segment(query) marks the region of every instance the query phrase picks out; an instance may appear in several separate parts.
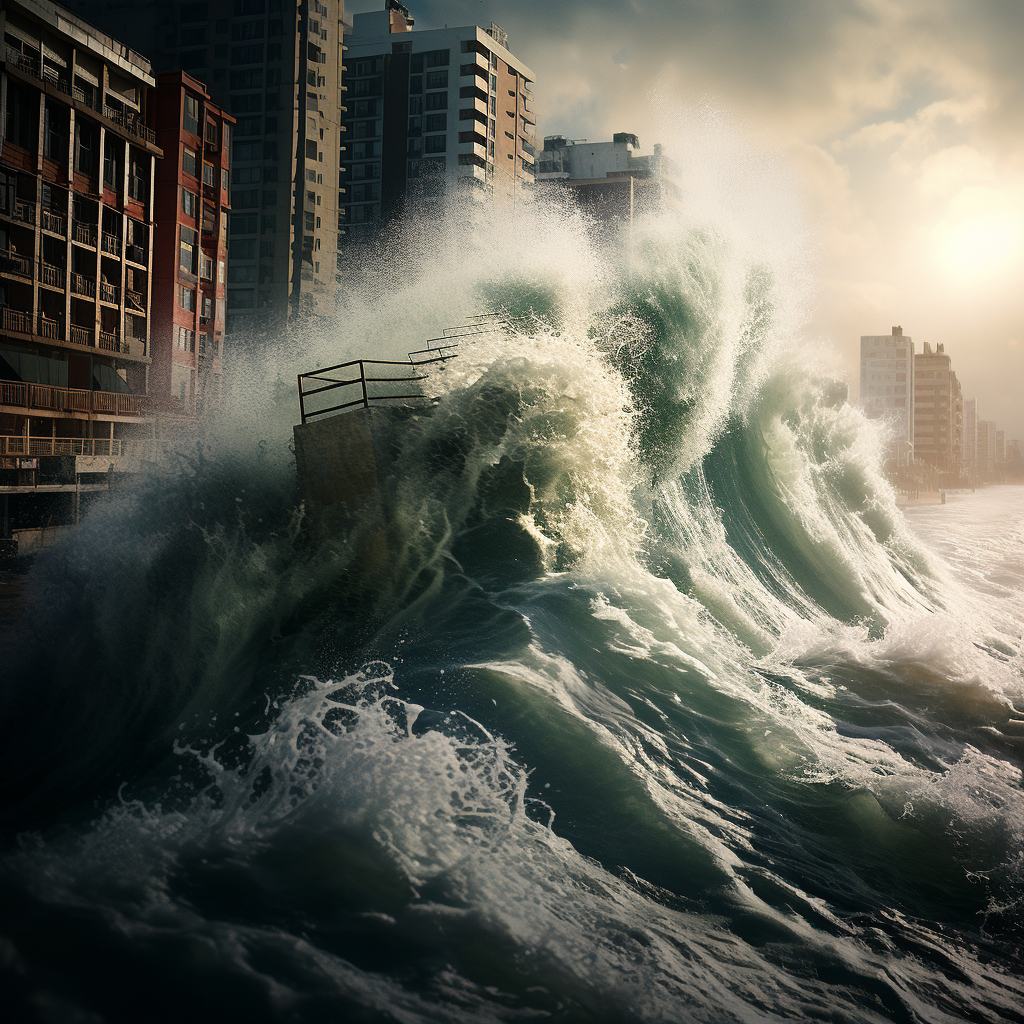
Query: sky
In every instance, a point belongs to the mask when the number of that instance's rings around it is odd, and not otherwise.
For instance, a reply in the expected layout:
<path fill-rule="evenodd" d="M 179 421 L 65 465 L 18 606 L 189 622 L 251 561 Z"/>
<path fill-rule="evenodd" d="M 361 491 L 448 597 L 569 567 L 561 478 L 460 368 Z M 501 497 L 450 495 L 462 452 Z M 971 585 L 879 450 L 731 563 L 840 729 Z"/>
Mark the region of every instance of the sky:
<path fill-rule="evenodd" d="M 977 398 L 980 418 L 995 419 L 1008 436 L 1024 439 L 1024 0 L 512 0 L 406 0 L 419 29 L 494 21 L 509 33 L 509 48 L 536 72 L 535 99 L 539 137 L 556 134 L 602 142 L 618 131 L 635 132 L 645 153 L 666 133 L 665 105 L 711 105 L 756 148 L 785 165 L 798 191 L 805 226 L 811 232 L 815 285 L 807 338 L 835 347 L 857 394 L 860 335 L 887 334 L 897 323 L 917 343 L 945 344 L 967 398 Z M 380 9 L 381 0 L 352 0 L 345 11 Z"/>

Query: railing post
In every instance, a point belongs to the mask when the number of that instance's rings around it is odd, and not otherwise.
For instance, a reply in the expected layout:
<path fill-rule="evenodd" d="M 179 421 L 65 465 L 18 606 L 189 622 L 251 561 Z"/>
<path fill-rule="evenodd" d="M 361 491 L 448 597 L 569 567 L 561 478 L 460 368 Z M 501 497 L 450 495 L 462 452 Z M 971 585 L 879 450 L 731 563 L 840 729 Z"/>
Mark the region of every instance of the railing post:
<path fill-rule="evenodd" d="M 300 373 L 297 377 L 297 385 L 300 409 L 300 423 L 305 424 L 306 420 L 304 408 L 304 398 L 302 386 L 302 376 Z"/>
<path fill-rule="evenodd" d="M 359 363 L 360 367 L 360 371 L 362 390 L 363 402 L 364 408 L 368 408 L 368 399 L 364 365 L 361 359 Z"/>

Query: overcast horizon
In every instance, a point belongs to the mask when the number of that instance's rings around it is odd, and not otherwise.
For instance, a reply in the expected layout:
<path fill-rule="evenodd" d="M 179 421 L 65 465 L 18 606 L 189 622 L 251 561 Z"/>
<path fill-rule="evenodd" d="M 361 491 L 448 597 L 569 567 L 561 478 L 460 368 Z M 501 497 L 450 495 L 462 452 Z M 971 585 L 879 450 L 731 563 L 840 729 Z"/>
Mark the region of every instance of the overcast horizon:
<path fill-rule="evenodd" d="M 407 4 L 420 30 L 459 24 L 497 22 L 509 34 L 509 48 L 535 72 L 538 134 L 603 141 L 619 130 L 638 134 L 644 153 L 673 134 L 667 118 L 675 110 L 702 108 L 717 112 L 726 128 L 791 175 L 810 238 L 814 295 L 805 337 L 834 347 L 857 395 L 860 335 L 886 334 L 898 324 L 917 346 L 944 344 L 967 398 L 977 398 L 980 418 L 995 419 L 1008 438 L 1024 436 L 1024 168 L 1024 3 L 917 0 L 839 0 L 826 6 L 809 0 L 650 0 L 544 3 L 533 0 L 414 0 Z M 380 9 L 383 0 L 354 0 L 346 12 Z"/>

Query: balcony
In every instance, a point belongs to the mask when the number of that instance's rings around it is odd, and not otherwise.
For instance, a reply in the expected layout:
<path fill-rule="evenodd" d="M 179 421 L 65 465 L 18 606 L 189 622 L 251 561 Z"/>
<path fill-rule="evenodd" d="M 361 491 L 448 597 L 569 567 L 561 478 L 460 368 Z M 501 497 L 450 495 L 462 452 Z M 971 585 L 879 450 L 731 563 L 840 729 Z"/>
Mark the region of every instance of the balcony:
<path fill-rule="evenodd" d="M 81 274 L 73 271 L 70 276 L 71 292 L 73 294 L 89 298 L 95 298 L 96 294 L 96 281 Z"/>
<path fill-rule="evenodd" d="M 130 261 L 140 266 L 144 267 L 148 264 L 146 262 L 147 253 L 145 248 L 138 245 L 130 244 L 125 247 L 125 258 Z"/>
<path fill-rule="evenodd" d="M 116 332 L 105 332 L 101 330 L 99 333 L 99 348 L 108 351 L 117 352 L 121 351 L 120 340 Z"/>
<path fill-rule="evenodd" d="M 131 394 L 75 389 L 22 382 L 0 381 L 0 405 L 25 409 L 40 409 L 58 412 L 105 413 L 116 415 L 138 417 L 143 415 L 143 396 Z"/>
<path fill-rule="evenodd" d="M 2 325 L 4 330 L 20 332 L 26 334 L 32 334 L 32 317 L 31 313 L 13 309 L 6 306 L 2 308 Z"/>
<path fill-rule="evenodd" d="M 72 241 L 95 248 L 97 243 L 97 226 L 90 224 L 82 223 L 75 221 L 73 224 Z"/>
<path fill-rule="evenodd" d="M 56 289 L 61 290 L 65 289 L 66 274 L 65 269 L 45 263 L 40 263 L 40 283 L 45 286 Z"/>
<path fill-rule="evenodd" d="M 40 209 L 40 227 L 44 230 L 58 235 L 62 237 L 66 237 L 66 217 L 47 208 L 44 207 Z"/>
<path fill-rule="evenodd" d="M 146 316 L 145 301 L 145 297 L 143 293 L 130 289 L 125 289 L 126 311 L 142 316 Z"/>
<path fill-rule="evenodd" d="M 104 281 L 100 283 L 100 301 L 106 303 L 114 305 L 120 305 L 120 286 L 108 283 Z"/>
<path fill-rule="evenodd" d="M 101 245 L 102 251 L 108 253 L 117 257 L 121 257 L 122 247 L 122 243 L 120 238 L 113 234 L 103 231 L 101 239 Z"/>
<path fill-rule="evenodd" d="M 156 141 L 155 133 L 144 124 L 141 119 L 141 114 L 104 104 L 102 110 L 104 117 L 116 124 L 129 133 L 141 138 L 150 143 L 155 145 Z"/>
<path fill-rule="evenodd" d="M 39 332 L 42 337 L 54 340 L 63 340 L 63 331 L 61 321 L 48 319 L 44 314 L 40 314 L 40 323 Z"/>
<path fill-rule="evenodd" d="M 32 274 L 32 264 L 29 258 L 20 255 L 12 250 L 0 249 L 0 272 L 22 277 L 31 280 Z"/>
<path fill-rule="evenodd" d="M 35 204 L 19 198 L 15 198 L 12 204 L 0 198 L 0 215 L 17 222 L 35 226 Z"/>
<path fill-rule="evenodd" d="M 71 341 L 75 344 L 92 347 L 95 343 L 93 328 L 72 324 L 70 328 L 71 336 Z"/>

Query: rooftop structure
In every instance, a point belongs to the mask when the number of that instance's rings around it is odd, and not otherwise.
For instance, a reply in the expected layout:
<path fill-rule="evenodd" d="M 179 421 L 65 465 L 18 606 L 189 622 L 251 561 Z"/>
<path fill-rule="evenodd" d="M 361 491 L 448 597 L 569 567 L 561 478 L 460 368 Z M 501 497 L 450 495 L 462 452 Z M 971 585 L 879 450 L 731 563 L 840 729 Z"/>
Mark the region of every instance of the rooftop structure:
<path fill-rule="evenodd" d="M 661 144 L 655 144 L 652 154 L 641 155 L 639 138 L 633 133 L 615 133 L 611 142 L 590 143 L 586 140 L 569 140 L 562 136 L 547 136 L 537 159 L 537 182 L 545 184 L 547 193 L 558 195 L 557 189 L 569 190 L 575 201 L 598 218 L 606 221 L 629 220 L 636 214 L 677 205 L 681 194 L 676 179 L 676 166 L 664 154 Z"/>

